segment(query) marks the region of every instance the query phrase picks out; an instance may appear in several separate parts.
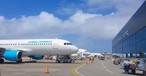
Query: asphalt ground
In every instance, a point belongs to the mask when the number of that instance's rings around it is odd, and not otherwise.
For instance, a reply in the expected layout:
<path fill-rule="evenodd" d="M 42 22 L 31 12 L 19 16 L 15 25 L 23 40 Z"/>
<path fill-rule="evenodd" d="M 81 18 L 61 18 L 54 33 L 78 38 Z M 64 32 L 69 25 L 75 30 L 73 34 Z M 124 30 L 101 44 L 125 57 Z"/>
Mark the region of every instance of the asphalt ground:
<path fill-rule="evenodd" d="M 121 70 L 119 65 L 114 65 L 110 59 L 101 60 L 95 59 L 93 63 L 89 63 L 85 65 L 84 65 L 76 70 L 78 71 L 76 72 L 79 72 L 81 76 L 141 76 L 142 75 L 142 71 L 136 71 L 136 74 L 125 74 L 123 69 L 122 68 Z"/>
<path fill-rule="evenodd" d="M 75 63 L 55 63 L 55 60 L 38 60 L 37 62 L 29 60 L 30 59 L 26 58 L 22 60 L 24 61 L 23 62 L 18 64 L 18 63 L 6 61 L 5 62 L 4 64 L 0 64 L 0 76 L 141 76 L 142 74 L 142 72 L 141 71 L 137 71 L 135 75 L 131 74 L 125 74 L 123 69 L 119 69 L 121 68 L 117 65 L 112 64 L 112 61 L 110 59 L 102 60 L 95 59 L 93 63 L 90 63 L 86 64 L 86 61 L 77 60 Z M 46 69 L 46 66 L 48 66 L 48 69 L 49 73 L 45 73 Z"/>
<path fill-rule="evenodd" d="M 4 64 L 0 64 L 0 76 L 74 76 L 76 75 L 72 72 L 75 72 L 71 70 L 74 68 L 75 68 L 83 63 L 83 61 L 77 61 L 74 63 L 55 63 L 55 60 L 38 60 L 37 62 L 33 61 L 31 61 L 28 59 L 23 59 L 23 62 L 18 64 L 18 63 L 6 61 L 5 62 Z M 46 66 L 48 66 L 48 69 L 49 73 L 45 73 L 46 69 Z"/>

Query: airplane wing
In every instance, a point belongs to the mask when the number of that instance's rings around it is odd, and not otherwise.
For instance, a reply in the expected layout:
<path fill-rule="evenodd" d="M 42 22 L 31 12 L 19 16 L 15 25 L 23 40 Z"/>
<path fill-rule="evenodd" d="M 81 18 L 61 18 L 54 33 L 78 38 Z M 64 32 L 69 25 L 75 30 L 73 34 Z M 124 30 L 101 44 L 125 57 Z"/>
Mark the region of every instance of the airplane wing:
<path fill-rule="evenodd" d="M 5 49 L 5 51 L 11 51 L 16 50 L 22 52 L 22 56 L 28 56 L 33 55 L 33 53 L 32 49 L 26 48 L 0 48 L 1 49 Z"/>
<path fill-rule="evenodd" d="M 28 56 L 33 55 L 33 50 L 32 49 L 24 48 L 18 48 L 16 49 L 21 51 L 23 56 Z"/>

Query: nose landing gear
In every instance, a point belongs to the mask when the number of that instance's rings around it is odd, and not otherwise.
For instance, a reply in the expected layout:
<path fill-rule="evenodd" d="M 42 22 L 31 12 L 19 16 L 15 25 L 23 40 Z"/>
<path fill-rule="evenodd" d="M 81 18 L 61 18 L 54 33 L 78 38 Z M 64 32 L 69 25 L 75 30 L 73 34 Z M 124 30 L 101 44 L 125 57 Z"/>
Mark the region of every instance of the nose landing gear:
<path fill-rule="evenodd" d="M 4 59 L 0 59 L 0 63 L 4 63 Z"/>
<path fill-rule="evenodd" d="M 4 48 L 0 48 L 0 63 L 4 63 L 3 55 L 5 51 L 5 49 Z"/>

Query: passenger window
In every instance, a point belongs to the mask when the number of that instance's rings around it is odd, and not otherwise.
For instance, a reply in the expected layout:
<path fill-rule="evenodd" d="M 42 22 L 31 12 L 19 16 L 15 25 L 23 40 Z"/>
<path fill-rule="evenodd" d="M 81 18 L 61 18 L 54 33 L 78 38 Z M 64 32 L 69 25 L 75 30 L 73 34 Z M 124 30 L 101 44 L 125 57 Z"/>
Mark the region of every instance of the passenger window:
<path fill-rule="evenodd" d="M 64 45 L 67 45 L 67 43 L 64 43 Z"/>

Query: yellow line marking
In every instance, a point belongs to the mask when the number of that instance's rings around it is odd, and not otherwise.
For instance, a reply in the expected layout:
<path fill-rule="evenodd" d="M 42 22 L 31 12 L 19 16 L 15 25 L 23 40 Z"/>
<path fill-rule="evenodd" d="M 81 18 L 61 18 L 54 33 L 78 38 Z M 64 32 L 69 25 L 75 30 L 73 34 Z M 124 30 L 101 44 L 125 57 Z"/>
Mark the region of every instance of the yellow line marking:
<path fill-rule="evenodd" d="M 74 67 L 73 69 L 72 67 L 71 71 L 75 76 L 79 76 L 81 75 L 76 72 L 75 71 Z"/>
<path fill-rule="evenodd" d="M 82 64 L 76 67 L 77 68 L 72 68 L 71 71 L 75 76 L 83 76 L 78 72 L 76 70 L 84 66 L 85 65 L 87 64 Z"/>

